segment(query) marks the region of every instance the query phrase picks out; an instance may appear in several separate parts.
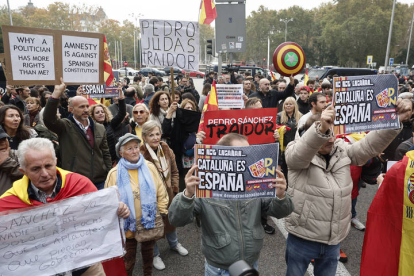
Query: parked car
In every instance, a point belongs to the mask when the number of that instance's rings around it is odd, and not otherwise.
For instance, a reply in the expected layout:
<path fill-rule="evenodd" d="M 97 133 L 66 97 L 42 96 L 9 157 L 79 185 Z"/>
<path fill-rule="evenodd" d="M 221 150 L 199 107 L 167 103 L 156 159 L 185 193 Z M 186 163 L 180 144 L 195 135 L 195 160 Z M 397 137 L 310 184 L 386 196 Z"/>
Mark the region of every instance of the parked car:
<path fill-rule="evenodd" d="M 173 74 L 175 75 L 181 72 L 184 76 L 185 72 L 185 71 L 179 68 L 175 67 L 173 67 Z M 171 67 L 166 67 L 161 70 L 164 71 L 168 77 L 170 75 L 170 71 Z"/>
<path fill-rule="evenodd" d="M 148 77 L 148 73 L 151 72 L 156 76 L 158 77 L 162 77 L 166 76 L 166 73 L 163 71 L 153 68 L 143 68 L 139 71 L 143 76 Z"/>
<path fill-rule="evenodd" d="M 133 76 L 134 76 L 138 74 L 138 70 L 136 70 L 131 67 L 122 67 L 117 70 L 120 74 L 124 75 Z"/>
<path fill-rule="evenodd" d="M 197 71 L 190 71 L 189 74 L 190 77 L 204 78 L 205 74 L 203 72 Z"/>

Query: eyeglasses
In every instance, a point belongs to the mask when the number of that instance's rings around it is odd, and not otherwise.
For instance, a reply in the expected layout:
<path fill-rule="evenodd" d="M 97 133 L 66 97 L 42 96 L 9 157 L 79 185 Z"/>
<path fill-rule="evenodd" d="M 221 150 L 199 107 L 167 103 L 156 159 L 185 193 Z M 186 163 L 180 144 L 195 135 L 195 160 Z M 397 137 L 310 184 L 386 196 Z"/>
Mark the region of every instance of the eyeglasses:
<path fill-rule="evenodd" d="M 145 110 L 138 110 L 140 111 L 135 110 L 134 112 L 133 110 L 133 114 L 137 115 L 139 113 L 140 114 L 144 114 L 145 112 Z"/>

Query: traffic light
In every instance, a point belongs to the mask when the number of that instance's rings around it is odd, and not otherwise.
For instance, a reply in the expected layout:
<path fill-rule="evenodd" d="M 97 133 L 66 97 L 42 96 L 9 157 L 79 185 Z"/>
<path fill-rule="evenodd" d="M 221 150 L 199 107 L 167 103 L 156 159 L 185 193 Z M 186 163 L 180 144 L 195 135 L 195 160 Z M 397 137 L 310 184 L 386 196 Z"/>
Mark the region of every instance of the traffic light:
<path fill-rule="evenodd" d="M 207 42 L 207 47 L 206 45 L 207 50 L 207 54 L 214 56 L 215 56 L 215 39 L 208 39 Z"/>

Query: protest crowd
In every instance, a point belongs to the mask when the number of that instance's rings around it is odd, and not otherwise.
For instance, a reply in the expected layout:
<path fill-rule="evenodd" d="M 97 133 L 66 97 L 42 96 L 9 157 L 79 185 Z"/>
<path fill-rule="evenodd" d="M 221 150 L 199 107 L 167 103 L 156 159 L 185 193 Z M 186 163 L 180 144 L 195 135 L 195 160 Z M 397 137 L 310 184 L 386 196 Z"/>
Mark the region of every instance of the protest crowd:
<path fill-rule="evenodd" d="M 201 95 L 195 89 L 191 80 L 179 74 L 172 92 L 170 80 L 165 85 L 162 78 L 135 76 L 132 82 L 126 77 L 117 89 L 118 97 L 111 99 L 91 99 L 85 95 L 82 86 L 77 87 L 77 96 L 68 98 L 64 81 L 49 91 L 47 86 L 8 86 L 0 107 L 0 164 L 1 184 L 0 211 L 44 204 L 114 186 L 119 188 L 120 197 L 119 216 L 125 218 L 126 253 L 123 258 L 127 275 L 132 275 L 135 266 L 137 243 L 141 243 L 141 250 L 144 275 L 152 275 L 152 269 L 166 270 L 157 245 L 165 237 L 171 249 L 183 256 L 190 254 L 179 241 L 186 239 L 177 235 L 176 227 L 182 227 L 196 219 L 202 230 L 202 251 L 205 257 L 205 275 L 225 275 L 231 264 L 241 259 L 260 271 L 258 261 L 263 242 L 263 233 L 273 234 L 275 229 L 267 223 L 267 216 L 285 218 L 288 235 L 286 250 L 287 275 L 304 275 L 311 261 L 315 267 L 315 275 L 335 275 L 338 260 L 346 261 L 346 254 L 340 250 L 340 243 L 347 235 L 351 226 L 364 232 L 365 226 L 357 219 L 356 206 L 359 189 L 366 183 L 392 182 L 388 175 L 382 173 L 385 160 L 399 161 L 413 149 L 412 100 L 414 91 L 401 92 L 396 107 L 401 125 L 399 129 L 335 136 L 332 131 L 335 115 L 332 103 L 332 83 L 327 78 L 319 83 L 311 80 L 305 85 L 290 77 L 288 84 L 284 78 L 272 81 L 260 75 L 236 74 L 218 76 L 212 72 L 206 77 Z M 203 143 L 207 132 L 198 129 L 202 112 L 210 103 L 210 91 L 226 79 L 232 84 L 242 80 L 244 109 L 279 108 L 273 138 L 275 143 L 280 143 L 277 177 L 275 181 L 276 198 L 255 199 L 247 208 L 248 200 L 227 200 L 195 198 L 195 188 L 201 180 L 195 174 L 194 145 Z M 246 137 L 235 132 L 220 136 L 217 145 L 236 147 L 250 146 Z M 72 271 L 72 275 L 105 275 L 105 265 L 98 264 Z M 225 213 L 213 206 L 217 201 L 230 211 Z M 412 77 L 406 83 L 412 85 Z"/>
<path fill-rule="evenodd" d="M 337 75 L 310 79 L 307 73 L 303 81 L 295 78 L 295 74 L 265 75 L 230 67 L 224 75 L 209 69 L 204 78 L 202 91 L 197 91 L 193 77 L 183 71 L 164 78 L 150 71 L 114 78 L 106 38 L 102 33 L 76 38 L 85 41 L 97 40 L 96 44 L 69 41 L 72 33 L 53 33 L 63 42 L 42 46 L 59 53 L 60 68 L 46 68 L 41 74 L 57 73 L 43 85 L 41 76 L 36 76 L 36 85 L 27 85 L 28 79 L 19 84 L 18 73 L 25 77 L 26 70 L 6 72 L 9 81 L 0 102 L 0 220 L 20 213 L 20 221 L 13 219 L 10 227 L 0 224 L 0 253 L 7 250 L 0 262 L 0 275 L 14 275 L 27 264 L 32 264 L 44 257 L 36 255 L 29 260 L 18 259 L 31 250 L 41 252 L 60 244 L 59 239 L 21 248 L 22 244 L 5 242 L 30 232 L 24 225 L 55 216 L 63 217 L 66 221 L 49 227 L 57 227 L 50 236 L 59 235 L 66 247 L 51 251 L 51 263 L 39 265 L 51 275 L 105 276 L 143 275 L 152 275 L 154 270 L 168 270 L 159 247 L 162 242 L 191 265 L 193 252 L 186 246 L 187 237 L 176 230 L 193 223 L 200 229 L 205 276 L 234 276 L 234 264 L 243 265 L 255 275 L 260 272 L 259 259 L 266 235 L 276 234 L 269 217 L 283 220 L 287 235 L 285 251 L 286 272 L 277 272 L 290 276 L 306 275 L 310 263 L 316 276 L 335 276 L 340 263 L 349 261 L 341 245 L 352 227 L 365 233 L 361 262 L 361 275 L 414 275 L 414 269 L 406 263 L 414 254 L 413 210 L 414 204 L 414 75 L 384 74 L 343 78 Z M 369 210 L 366 226 L 357 215 L 359 191 L 368 184 L 379 188 Z M 89 196 L 96 195 L 98 203 L 89 201 L 82 212 L 66 214 L 64 202 Z M 100 241 L 88 236 L 89 242 L 99 243 L 101 251 L 83 247 L 86 243 L 84 235 L 95 234 L 104 229 L 111 233 Z M 7 31 L 7 43 L 32 43 L 36 38 L 24 38 L 24 31 Z M 79 53 L 97 59 L 78 72 L 66 64 L 76 64 Z M 187 23 L 185 47 L 192 46 L 196 30 L 192 22 Z M 81 254 L 100 261 L 63 267 Z M 89 86 L 104 84 L 111 92 L 95 98 Z M 76 221 L 98 205 L 104 210 L 97 216 L 81 222 Z M 110 216 L 112 220 L 102 227 L 79 231 L 81 226 L 104 223 Z M 116 204 L 102 200 L 105 191 L 117 197 Z M 183 55 L 188 66 L 194 66 L 196 54 Z M 7 58 L 15 67 L 23 56 L 9 54 Z M 24 214 L 50 206 L 49 211 L 31 217 Z M 156 32 L 154 20 L 144 20 L 148 32 Z M 41 239 L 49 238 L 46 228 L 32 226 L 33 231 L 43 232 Z M 95 48 L 107 55 L 100 60 L 98 50 L 94 54 L 81 52 Z M 149 62 L 153 52 L 142 52 L 143 60 Z M 98 76 L 90 85 L 77 79 L 88 79 Z M 67 225 L 72 225 L 75 231 L 66 237 Z M 186 266 L 173 275 L 186 275 Z M 18 42 L 11 40 L 16 33 L 22 36 Z M 116 248 L 122 252 L 107 258 Z M 71 238 L 81 236 L 84 244 Z M 233 47 L 244 42 L 242 36 Z M 34 239 L 19 243 L 34 244 Z M 371 87 L 362 93 L 365 83 Z M 338 102 L 337 93 L 344 93 Z"/>

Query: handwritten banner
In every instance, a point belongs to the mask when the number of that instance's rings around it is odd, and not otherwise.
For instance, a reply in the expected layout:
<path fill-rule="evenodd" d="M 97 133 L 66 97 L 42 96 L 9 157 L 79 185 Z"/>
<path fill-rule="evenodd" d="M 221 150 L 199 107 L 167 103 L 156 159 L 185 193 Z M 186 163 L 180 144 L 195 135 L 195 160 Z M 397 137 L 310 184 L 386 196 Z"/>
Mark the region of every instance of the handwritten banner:
<path fill-rule="evenodd" d="M 218 84 L 216 85 L 217 91 L 217 96 L 218 104 L 219 108 L 240 108 L 240 109 L 244 107 L 243 94 L 243 85 L 241 84 Z"/>
<path fill-rule="evenodd" d="M 216 143 L 221 137 L 228 133 L 238 133 L 246 136 L 250 144 L 256 144 L 275 143 L 273 136 L 276 126 L 277 108 L 265 108 L 263 109 L 252 109 L 230 110 L 211 111 L 205 112 L 204 118 L 206 137 L 202 143 L 211 145 Z"/>
<path fill-rule="evenodd" d="M 67 199 L 54 203 L 26 209 L 22 212 L 0 216 L 0 275 L 9 276 L 17 275 L 44 276 L 62 273 L 94 264 L 98 262 L 123 255 L 122 237 L 117 212 L 119 202 L 116 188 L 109 188 L 103 190 Z"/>
<path fill-rule="evenodd" d="M 5 56 L 8 67 L 8 69 L 5 73 L 9 85 L 33 85 L 37 84 L 46 85 L 51 85 L 60 83 L 60 78 L 63 77 L 64 82 L 69 85 L 90 84 L 104 84 L 103 67 L 103 34 L 45 29 L 13 26 L 2 26 Z"/>
<path fill-rule="evenodd" d="M 393 75 L 368 75 L 364 76 L 340 77 L 334 78 L 334 87 L 333 102 L 335 110 L 335 115 L 334 130 L 335 134 L 342 134 L 385 129 L 396 129 L 400 127 L 399 119 L 395 108 L 398 95 L 398 79 Z"/>
<path fill-rule="evenodd" d="M 233 147 L 206 145 L 195 145 L 195 162 L 198 167 L 196 174 L 200 179 L 200 183 L 196 188 L 196 197 L 203 198 L 230 199 L 247 199 L 269 197 L 275 197 L 276 195 L 272 180 L 276 178 L 276 170 L 278 162 L 279 143 L 262 145 L 254 145 L 246 147 Z"/>
<path fill-rule="evenodd" d="M 198 22 L 180 21 L 155 20 L 143 19 L 140 22 L 141 35 L 142 55 L 142 63 L 149 66 L 162 67 L 177 67 L 185 70 L 194 71 L 199 69 L 199 26 Z"/>

